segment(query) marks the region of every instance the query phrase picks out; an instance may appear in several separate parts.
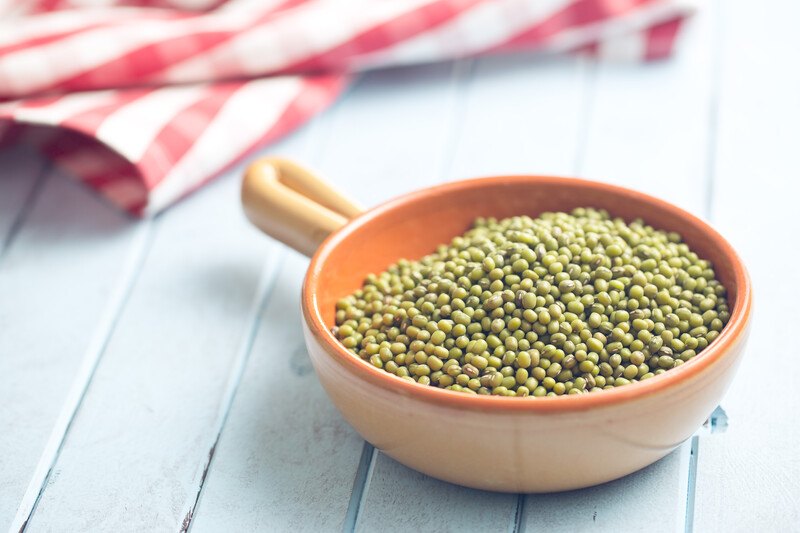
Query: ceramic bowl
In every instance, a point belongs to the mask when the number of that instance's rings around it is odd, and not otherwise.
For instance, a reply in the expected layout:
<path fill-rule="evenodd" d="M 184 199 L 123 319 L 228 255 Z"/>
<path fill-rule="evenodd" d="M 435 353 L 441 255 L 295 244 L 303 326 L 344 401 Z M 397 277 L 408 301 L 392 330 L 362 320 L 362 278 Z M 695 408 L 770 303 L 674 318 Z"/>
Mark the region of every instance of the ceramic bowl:
<path fill-rule="evenodd" d="M 286 239 L 286 228 L 304 225 L 285 218 L 275 204 L 287 205 L 276 197 L 274 187 L 286 187 L 293 194 L 304 195 L 310 188 L 287 177 L 299 167 L 263 160 L 250 168 L 243 191 L 246 211 L 255 224 L 308 254 L 315 248 L 303 286 L 302 300 L 305 340 L 319 380 L 341 414 L 369 443 L 406 466 L 437 478 L 473 488 L 511 492 L 553 492 L 592 486 L 630 474 L 664 457 L 694 433 L 718 404 L 733 378 L 743 354 L 751 312 L 751 284 L 744 265 L 730 244 L 706 222 L 660 199 L 621 187 L 578 179 L 541 176 L 501 176 L 453 182 L 403 195 L 346 220 L 360 209 L 352 203 L 338 213 L 340 226 L 317 247 L 327 230 L 317 228 L 298 241 L 297 234 Z M 344 348 L 331 333 L 337 300 L 359 288 L 368 273 L 379 272 L 400 258 L 418 259 L 465 231 L 477 216 L 502 218 L 517 215 L 536 216 L 545 211 L 566 211 L 583 206 L 602 208 L 629 221 L 639 217 L 656 228 L 679 232 L 694 251 L 712 262 L 719 279 L 727 289 L 732 316 L 720 335 L 700 354 L 683 365 L 645 381 L 592 394 L 529 398 L 469 395 L 409 382 L 376 368 Z M 338 200 L 325 203 L 326 194 L 307 195 L 336 215 Z"/>

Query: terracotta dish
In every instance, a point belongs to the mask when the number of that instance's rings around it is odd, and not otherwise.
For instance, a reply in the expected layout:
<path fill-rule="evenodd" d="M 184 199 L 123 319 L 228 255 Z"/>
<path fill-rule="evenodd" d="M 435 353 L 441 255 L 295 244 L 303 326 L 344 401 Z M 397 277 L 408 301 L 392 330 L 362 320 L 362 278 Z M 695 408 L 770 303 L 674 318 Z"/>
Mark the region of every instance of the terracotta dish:
<path fill-rule="evenodd" d="M 751 311 L 751 283 L 742 261 L 724 238 L 702 220 L 662 200 L 624 188 L 579 179 L 539 176 L 501 176 L 453 182 L 406 194 L 366 211 L 302 168 L 285 160 L 266 159 L 255 162 L 247 171 L 241 196 L 247 216 L 260 229 L 312 258 L 303 286 L 302 309 L 306 344 L 321 384 L 344 417 L 366 440 L 401 463 L 436 478 L 474 488 L 512 492 L 550 492 L 587 487 L 627 475 L 662 458 L 693 434 L 717 405 L 732 380 L 744 351 Z M 658 229 L 678 231 L 697 254 L 712 261 L 719 279 L 728 290 L 732 317 L 720 335 L 700 354 L 683 365 L 644 382 L 591 394 L 536 398 L 476 396 L 410 383 L 369 364 L 342 347 L 330 332 L 336 300 L 360 287 L 366 274 L 381 271 L 400 258 L 418 259 L 465 231 L 477 216 L 537 215 L 544 211 L 565 211 L 581 206 L 603 208 L 628 220 L 640 217 Z"/>

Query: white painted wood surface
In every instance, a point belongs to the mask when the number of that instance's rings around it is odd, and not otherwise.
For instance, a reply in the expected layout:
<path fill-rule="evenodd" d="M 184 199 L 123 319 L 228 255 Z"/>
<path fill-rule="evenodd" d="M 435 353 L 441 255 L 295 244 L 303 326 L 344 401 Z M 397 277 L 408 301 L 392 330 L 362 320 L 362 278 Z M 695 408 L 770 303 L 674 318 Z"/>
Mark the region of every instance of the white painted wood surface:
<path fill-rule="evenodd" d="M 757 10 L 745 2 L 725 3 L 718 46 L 720 55 L 717 88 L 717 137 L 714 150 L 712 220 L 732 242 L 747 263 L 755 288 L 755 312 L 748 353 L 724 403 L 731 422 L 726 434 L 700 441 L 695 512 L 696 531 L 799 531 L 800 522 L 800 391 L 785 381 L 797 357 L 791 339 L 797 325 L 800 286 L 794 280 L 798 258 L 800 176 L 800 70 L 797 66 L 800 37 L 793 22 L 800 18 L 800 3 L 777 1 L 760 2 Z M 787 69 L 777 67 L 785 61 Z M 781 16 L 770 16 L 780 10 Z"/>
<path fill-rule="evenodd" d="M 53 460 L 78 399 L 71 391 L 83 392 L 86 376 L 84 361 L 97 358 L 109 325 L 107 303 L 124 266 L 126 251 L 133 233 L 138 231 L 125 216 L 100 203 L 82 187 L 57 173 L 48 171 L 40 185 L 34 189 L 31 203 L 20 213 L 24 217 L 0 261 L 0 403 L 0 473 L 0 518 L 6 524 L 10 524 L 27 488 L 34 499 Z M 27 178 L 33 182 L 39 181 L 35 171 Z M 1 180 L 3 188 L 7 183 L 4 176 Z"/>
<path fill-rule="evenodd" d="M 532 172 L 581 175 L 637 188 L 666 198 L 712 220 L 743 253 L 756 283 L 757 312 L 748 358 L 724 404 L 730 417 L 730 431 L 695 439 L 695 456 L 687 443 L 662 461 L 626 478 L 599 487 L 555 495 L 501 495 L 459 488 L 413 472 L 365 444 L 329 404 L 314 375 L 300 339 L 299 288 L 307 261 L 256 233 L 241 216 L 237 200 L 239 168 L 152 221 L 135 223 L 22 148 L 0 153 L 0 526 L 33 531 L 240 531 L 464 531 L 786 531 L 800 524 L 799 395 L 789 381 L 775 380 L 769 392 L 757 394 L 743 372 L 789 364 L 791 340 L 769 317 L 792 317 L 800 294 L 777 273 L 772 248 L 790 251 L 781 265 L 785 275 L 793 269 L 793 237 L 800 229 L 793 207 L 798 191 L 800 120 L 800 70 L 793 67 L 800 40 L 791 26 L 800 14 L 792 3 L 772 0 L 757 12 L 744 0 L 705 5 L 674 60 L 650 66 L 598 64 L 579 58 L 548 59 L 511 56 L 376 72 L 363 76 L 333 108 L 264 153 L 281 153 L 307 162 L 366 205 L 439 181 L 488 174 Z"/>
<path fill-rule="evenodd" d="M 48 524 L 59 524 L 67 530 L 116 527 L 119 517 L 125 515 L 124 529 L 175 528 L 182 518 L 183 504 L 196 490 L 193 482 L 207 457 L 229 373 L 234 368 L 238 348 L 253 317 L 249 317 L 268 243 L 249 230 L 237 204 L 238 188 L 235 180 L 224 180 L 210 186 L 180 208 L 164 214 L 153 222 L 152 234 L 139 275 L 105 347 L 105 351 L 57 461 L 50 483 L 40 500 L 31 524 L 34 531 Z"/>

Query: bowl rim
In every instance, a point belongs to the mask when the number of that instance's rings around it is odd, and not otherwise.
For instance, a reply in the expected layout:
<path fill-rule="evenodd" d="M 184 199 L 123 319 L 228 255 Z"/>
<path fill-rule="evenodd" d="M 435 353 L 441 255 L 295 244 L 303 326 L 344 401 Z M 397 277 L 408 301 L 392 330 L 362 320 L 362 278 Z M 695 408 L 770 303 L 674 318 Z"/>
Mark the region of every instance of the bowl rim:
<path fill-rule="evenodd" d="M 311 259 L 303 284 L 301 303 L 303 316 L 308 329 L 329 357 L 359 377 L 387 390 L 441 406 L 492 411 L 550 413 L 581 411 L 623 403 L 657 394 L 699 375 L 719 361 L 746 332 L 752 309 L 752 288 L 749 275 L 739 255 L 723 236 L 702 219 L 666 201 L 630 188 L 591 180 L 562 176 L 538 175 L 500 175 L 447 182 L 400 195 L 363 212 L 326 238 Z M 325 262 L 335 247 L 353 232 L 388 212 L 432 195 L 488 186 L 501 186 L 520 181 L 539 183 L 558 184 L 569 180 L 570 185 L 598 190 L 656 205 L 678 219 L 684 219 L 695 225 L 731 259 L 737 291 L 737 299 L 729 320 L 718 337 L 696 357 L 676 368 L 647 380 L 593 394 L 530 398 L 467 394 L 410 382 L 373 366 L 346 349 L 325 326 L 315 292 Z"/>

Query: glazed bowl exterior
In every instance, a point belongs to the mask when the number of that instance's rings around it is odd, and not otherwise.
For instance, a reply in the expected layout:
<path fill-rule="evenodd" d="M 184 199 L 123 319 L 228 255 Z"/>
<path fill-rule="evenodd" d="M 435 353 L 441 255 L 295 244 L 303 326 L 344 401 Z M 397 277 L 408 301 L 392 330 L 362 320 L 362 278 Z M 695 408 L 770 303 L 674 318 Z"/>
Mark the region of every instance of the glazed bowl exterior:
<path fill-rule="evenodd" d="M 751 308 L 751 288 L 747 272 L 732 247 L 706 223 L 669 203 L 628 189 L 576 179 L 535 176 L 507 176 L 455 182 L 402 196 L 356 217 L 322 244 L 312 259 L 303 287 L 302 307 L 306 343 L 318 378 L 343 417 L 370 443 L 403 464 L 433 477 L 473 488 L 511 492 L 549 492 L 581 488 L 613 480 L 640 469 L 662 458 L 689 437 L 715 408 L 731 382 L 743 354 Z M 656 228 L 679 232 L 694 251 L 712 261 L 718 277 L 728 291 L 732 316 L 723 331 L 703 352 L 683 365 L 650 380 L 592 394 L 537 398 L 474 396 L 411 383 L 376 368 L 344 348 L 331 333 L 337 300 L 360 287 L 366 274 L 381 271 L 400 258 L 418 259 L 465 231 L 477 216 L 505 217 L 526 214 L 534 217 L 545 211 L 564 211 L 583 206 L 602 208 L 629 221 L 640 217 Z"/>

